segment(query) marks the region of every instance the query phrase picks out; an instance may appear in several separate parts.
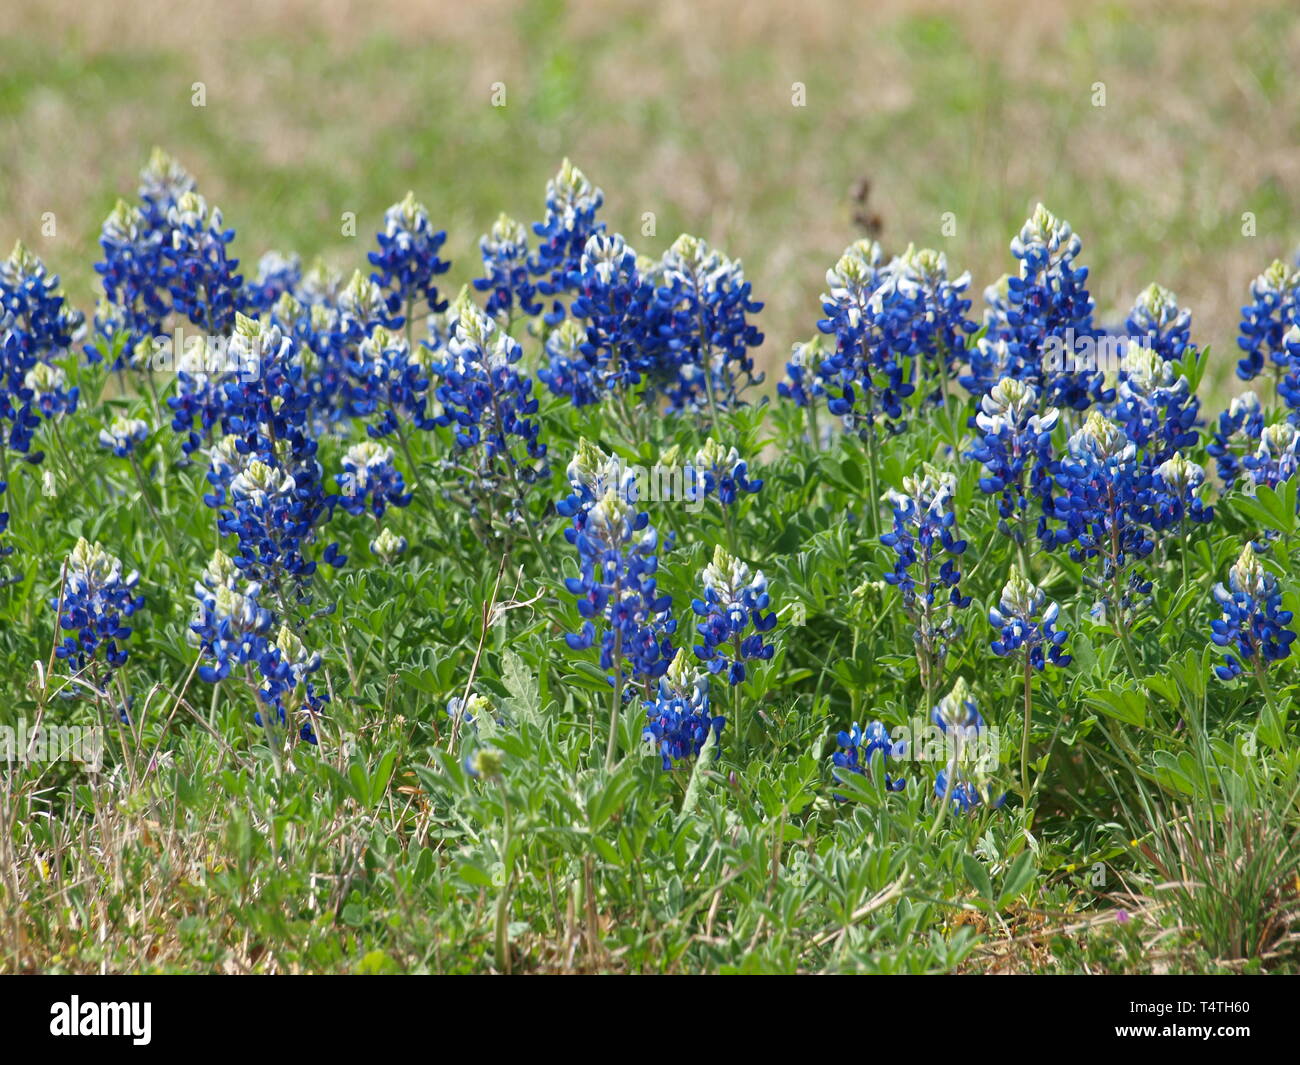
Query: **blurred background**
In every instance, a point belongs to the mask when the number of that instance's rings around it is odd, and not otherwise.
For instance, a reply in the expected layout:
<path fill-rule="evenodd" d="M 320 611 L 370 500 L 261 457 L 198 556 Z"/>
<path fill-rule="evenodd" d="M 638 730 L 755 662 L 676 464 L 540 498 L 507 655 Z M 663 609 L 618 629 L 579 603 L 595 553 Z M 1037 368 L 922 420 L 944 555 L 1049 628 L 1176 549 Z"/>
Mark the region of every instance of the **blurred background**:
<path fill-rule="evenodd" d="M 1294 2 L 939 3 L 920 0 L 651 0 L 617 5 L 596 0 L 323 0 L 226 0 L 218 4 L 5 0 L 0 41 L 0 241 L 25 240 L 61 274 L 76 304 L 92 309 L 99 224 L 119 195 L 134 197 L 137 172 L 156 143 L 175 154 L 238 233 L 234 248 L 248 270 L 268 248 L 324 256 L 343 271 L 362 264 L 385 207 L 412 189 L 447 233 L 455 285 L 479 274 L 477 241 L 501 209 L 527 222 L 542 218 L 545 182 L 568 154 L 607 195 L 603 218 L 641 252 L 658 255 L 680 230 L 695 232 L 742 260 L 766 311 L 761 363 L 779 369 L 793 341 L 813 334 L 826 270 L 849 242 L 873 227 L 891 253 L 912 242 L 945 250 L 954 272 L 970 268 L 978 318 L 981 290 L 1013 265 L 1007 243 L 1039 199 L 1076 228 L 1102 320 L 1121 318 L 1142 286 L 1157 279 L 1193 311 L 1193 339 L 1218 351 L 1211 379 L 1231 377 L 1237 315 L 1252 277 L 1300 244 L 1300 23 Z M 341 236 L 341 212 L 357 213 L 357 237 Z M 492 107 L 493 83 L 504 83 L 507 106 Z M 642 236 L 643 213 L 655 213 L 657 234 Z M 54 212 L 57 234 L 42 236 L 44 213 Z M 1243 236 L 1243 212 L 1254 215 L 1255 236 Z M 195 82 L 202 82 L 206 106 L 194 107 Z M 956 233 L 941 231 L 948 211 Z"/>

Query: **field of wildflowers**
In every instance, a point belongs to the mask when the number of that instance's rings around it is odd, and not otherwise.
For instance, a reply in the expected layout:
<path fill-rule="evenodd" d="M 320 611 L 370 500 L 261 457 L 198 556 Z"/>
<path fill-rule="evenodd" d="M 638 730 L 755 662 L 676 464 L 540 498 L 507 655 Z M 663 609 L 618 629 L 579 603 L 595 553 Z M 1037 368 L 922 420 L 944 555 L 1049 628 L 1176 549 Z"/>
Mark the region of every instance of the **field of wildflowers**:
<path fill-rule="evenodd" d="M 980 293 L 939 251 L 856 240 L 826 274 L 825 292 L 775 389 L 754 366 L 764 310 L 739 261 L 692 235 L 635 250 L 602 222 L 603 191 L 567 159 L 538 196 L 538 222 L 497 218 L 471 267 L 444 258 L 445 233 L 412 194 L 397 202 L 350 277 L 272 250 L 248 264 L 229 254 L 234 230 L 180 162 L 158 149 L 102 225 L 94 310 L 76 310 L 48 265 L 20 243 L 0 266 L 0 733 L 7 761 L 0 797 L 0 967 L 10 971 L 409 972 L 1267 972 L 1300 970 L 1300 769 L 1294 660 L 1300 400 L 1300 267 L 1275 261 L 1245 293 L 1237 352 L 1210 353 L 1172 292 L 1151 283 L 1122 323 L 1098 319 L 1080 236 L 1042 205 L 1011 238 L 1006 275 Z M 1203 409 L 1197 390 L 1212 358 L 1230 359 L 1245 390 L 1221 410 Z"/>

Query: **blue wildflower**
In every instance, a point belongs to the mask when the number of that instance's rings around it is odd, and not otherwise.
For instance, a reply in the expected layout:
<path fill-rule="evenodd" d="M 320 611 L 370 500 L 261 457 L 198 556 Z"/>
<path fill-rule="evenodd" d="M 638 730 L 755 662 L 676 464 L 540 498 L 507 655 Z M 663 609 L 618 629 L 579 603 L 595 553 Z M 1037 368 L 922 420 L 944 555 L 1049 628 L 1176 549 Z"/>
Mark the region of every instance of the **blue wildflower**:
<path fill-rule="evenodd" d="M 537 292 L 546 297 L 559 296 L 570 290 L 572 280 L 590 236 L 604 231 L 604 224 L 596 221 L 596 213 L 603 203 L 603 193 L 592 185 L 585 175 L 566 158 L 556 176 L 547 185 L 545 221 L 533 225 L 534 232 L 540 239 L 537 253 L 529 262 L 530 271 L 541 278 L 537 286 Z M 564 305 L 557 298 L 545 317 L 546 325 L 556 326 L 565 316 Z"/>
<path fill-rule="evenodd" d="M 1243 472 L 1242 457 L 1255 450 L 1264 428 L 1264 412 L 1254 391 L 1248 391 L 1232 398 L 1227 409 L 1220 413 L 1213 439 L 1207 446 L 1207 453 L 1216 460 L 1218 475 L 1227 487 L 1233 485 Z"/>
<path fill-rule="evenodd" d="M 693 648 L 710 673 L 718 673 L 726 669 L 729 683 L 736 686 L 746 679 L 746 662 L 770 660 L 774 652 L 773 645 L 763 643 L 763 635 L 774 628 L 777 619 L 774 612 L 763 613 L 770 604 L 767 581 L 761 572 L 752 573 L 745 563 L 716 546 L 712 560 L 702 572 L 703 597 L 692 600 L 692 610 L 702 620 L 695 628 L 702 641 Z"/>
<path fill-rule="evenodd" d="M 1003 657 L 1020 652 L 1028 656 L 1029 665 L 1042 672 L 1048 663 L 1059 666 L 1067 665 L 1072 659 L 1062 648 L 1068 634 L 1056 626 L 1060 610 L 1059 604 L 1047 601 L 1045 593 L 1018 572 L 1013 571 L 1002 591 L 998 606 L 989 610 L 989 622 L 998 633 L 990 645 L 994 654 Z"/>
<path fill-rule="evenodd" d="M 487 314 L 510 319 L 517 307 L 522 314 L 531 317 L 541 313 L 543 305 L 536 300 L 536 285 L 532 282 L 528 262 L 529 251 L 527 231 L 522 224 L 502 213 L 493 225 L 491 231 L 480 239 L 480 249 L 486 276 L 473 281 L 476 291 L 490 293 L 486 303 Z"/>
<path fill-rule="evenodd" d="M 401 473 L 393 466 L 394 454 L 392 449 L 370 440 L 350 447 L 342 460 L 343 472 L 335 476 L 340 489 L 339 504 L 346 512 L 355 516 L 369 511 L 377 518 L 381 518 L 389 506 L 404 507 L 410 504 L 413 495 L 404 491 L 404 483 Z"/>
<path fill-rule="evenodd" d="M 102 648 L 104 661 L 111 669 L 124 665 L 129 651 L 122 644 L 133 631 L 125 622 L 144 606 L 144 598 L 134 592 L 140 576 L 133 571 L 124 576 L 121 560 L 107 553 L 99 543 L 92 544 L 81 537 L 66 562 L 61 600 L 57 598 L 49 600 L 51 607 L 59 611 L 59 628 L 68 634 L 56 648 L 57 657 L 70 662 L 79 671 L 87 669 Z"/>
<path fill-rule="evenodd" d="M 833 767 L 832 776 L 836 781 L 843 782 L 847 780 L 846 774 L 872 777 L 873 760 L 882 765 L 883 785 L 887 791 L 898 792 L 904 790 L 906 783 L 904 778 L 894 776 L 884 768 L 893 759 L 902 759 L 906 752 L 904 743 L 893 741 L 883 723 L 877 721 L 868 723 L 864 730 L 854 721 L 849 731 L 840 730 L 836 738 L 839 749 L 832 756 Z M 835 794 L 837 800 L 844 801 L 844 796 Z"/>
<path fill-rule="evenodd" d="M 1269 663 L 1288 658 L 1297 633 L 1288 628 L 1293 619 L 1292 612 L 1281 608 L 1282 597 L 1277 578 L 1262 567 L 1251 545 L 1247 544 L 1230 572 L 1227 586 L 1218 583 L 1212 592 L 1222 611 L 1221 618 L 1213 621 L 1211 638 L 1215 645 L 1229 650 L 1224 656 L 1224 665 L 1215 667 L 1216 675 L 1223 680 L 1232 680 L 1247 668 L 1262 673 Z"/>
<path fill-rule="evenodd" d="M 677 763 L 699 756 L 711 730 L 718 739 L 725 724 L 725 717 L 713 715 L 710 711 L 708 675 L 692 669 L 685 651 L 679 651 L 673 659 L 665 675 L 660 677 L 655 698 L 645 702 L 647 721 L 642 734 L 661 756 L 663 769 L 668 770 Z"/>
<path fill-rule="evenodd" d="M 371 278 L 386 291 L 389 310 L 395 314 L 413 314 L 415 306 L 422 301 L 431 313 L 446 310 L 447 302 L 440 297 L 434 280 L 448 270 L 451 264 L 440 259 L 438 254 L 446 238 L 445 231 L 434 231 L 427 210 L 408 190 L 406 197 L 385 211 L 385 231 L 377 235 L 379 251 L 369 253 L 369 262 L 379 269 Z"/>
<path fill-rule="evenodd" d="M 883 575 L 885 582 L 900 589 L 904 609 L 910 619 L 923 683 L 928 687 L 931 678 L 941 673 L 949 644 L 961 632 L 949 607 L 962 608 L 968 605 L 971 597 L 961 595 L 957 559 L 966 550 L 967 542 L 954 536 L 956 516 L 950 507 L 956 486 L 956 477 L 924 463 L 921 474 L 905 477 L 902 492 L 891 490 L 886 494 L 894 509 L 893 531 L 880 535 L 881 544 L 893 550 L 895 557 L 892 569 Z"/>
<path fill-rule="evenodd" d="M 1042 501 L 1050 497 L 1052 474 L 1055 468 L 1051 444 L 1051 434 L 1058 422 L 1059 412 L 1051 406 L 1039 414 L 1038 397 L 1035 386 L 1007 376 L 981 398 L 980 408 L 973 421 L 982 435 L 968 454 L 985 467 L 986 475 L 979 479 L 979 487 L 985 493 L 998 496 L 999 530 L 1023 545 L 1026 539 L 1024 528 L 1030 494 Z"/>
<path fill-rule="evenodd" d="M 1246 354 L 1237 362 L 1236 375 L 1244 381 L 1251 381 L 1265 370 L 1266 361 L 1271 361 L 1278 376 L 1289 367 L 1290 359 L 1284 340 L 1286 334 L 1297 318 L 1297 293 L 1300 289 L 1300 271 L 1276 259 L 1267 270 L 1253 281 L 1250 287 L 1252 302 L 1243 307 L 1237 342 L 1239 347 Z"/>
<path fill-rule="evenodd" d="M 1153 282 L 1140 293 L 1126 320 L 1126 333 L 1154 352 L 1162 359 L 1168 361 L 1180 361 L 1190 344 L 1191 312 L 1179 308 L 1175 294 Z"/>
<path fill-rule="evenodd" d="M 141 443 L 147 438 L 149 430 L 147 424 L 141 420 L 123 417 L 117 417 L 111 424 L 109 428 L 100 432 L 99 441 L 102 446 L 112 451 L 119 458 L 126 457 L 134 451 L 137 444 Z"/>

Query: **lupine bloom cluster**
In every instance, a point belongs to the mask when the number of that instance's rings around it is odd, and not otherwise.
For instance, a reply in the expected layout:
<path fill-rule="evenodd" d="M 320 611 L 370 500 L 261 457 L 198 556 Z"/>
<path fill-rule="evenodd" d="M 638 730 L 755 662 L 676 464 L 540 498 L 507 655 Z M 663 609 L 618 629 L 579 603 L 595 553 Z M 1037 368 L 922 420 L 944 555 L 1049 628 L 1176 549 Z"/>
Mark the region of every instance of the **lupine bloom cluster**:
<path fill-rule="evenodd" d="M 821 297 L 825 317 L 818 322 L 818 329 L 835 341 L 834 348 L 815 368 L 820 390 L 827 396 L 827 410 L 841 419 L 846 429 L 873 429 L 878 421 L 902 422 L 902 402 L 915 391 L 911 364 L 906 360 L 913 319 L 919 312 L 919 289 L 912 280 L 901 280 L 883 264 L 883 252 L 875 241 L 858 241 L 847 249 L 835 267 L 825 275 L 830 292 Z M 805 367 L 788 367 L 787 372 L 802 383 Z M 802 387 L 790 395 L 808 402 L 808 394 Z"/>
<path fill-rule="evenodd" d="M 97 543 L 92 544 L 81 537 L 67 559 L 61 597 L 50 600 L 51 607 L 59 612 L 59 628 L 67 634 L 55 649 L 58 658 L 67 661 L 81 672 L 100 660 L 111 669 L 122 666 L 128 659 L 128 650 L 122 643 L 131 635 L 132 629 L 127 620 L 144 606 L 144 598 L 135 591 L 140 576 L 135 570 L 124 575 L 122 563 Z"/>
<path fill-rule="evenodd" d="M 720 738 L 726 717 L 710 713 L 708 674 L 693 669 L 685 652 L 678 651 L 664 676 L 660 677 L 655 698 L 645 703 L 647 721 L 643 736 L 661 756 L 663 768 L 668 771 L 673 765 L 698 756 L 711 733 Z"/>
<path fill-rule="evenodd" d="M 596 214 L 604 201 L 603 191 L 593 186 L 583 173 L 566 158 L 555 178 L 548 183 L 546 195 L 546 218 L 532 227 L 539 240 L 538 250 L 529 263 L 529 270 L 540 279 L 535 290 L 544 297 L 556 297 L 569 291 L 572 276 L 577 269 L 590 237 L 604 231 L 604 224 L 596 221 Z M 556 298 L 545 318 L 547 325 L 556 325 L 564 318 L 564 304 Z M 516 291 L 515 297 L 522 304 L 530 295 Z"/>
<path fill-rule="evenodd" d="M 1191 312 L 1179 308 L 1175 294 L 1154 282 L 1140 293 L 1126 320 L 1127 334 L 1165 361 L 1177 361 L 1182 359 L 1190 344 Z"/>
<path fill-rule="evenodd" d="M 729 506 L 736 502 L 740 492 L 754 494 L 762 489 L 763 479 L 749 477 L 748 464 L 734 447 L 726 449 L 710 436 L 696 454 L 693 465 L 685 467 L 690 481 L 687 490 L 687 497 L 701 499 L 716 497 L 723 506 Z M 664 454 L 663 463 L 673 467 L 679 460 L 679 452 L 675 448 Z"/>
<path fill-rule="evenodd" d="M 1232 680 L 1246 669 L 1262 672 L 1269 664 L 1289 657 L 1296 634 L 1289 626 L 1293 623 L 1293 612 L 1282 608 L 1282 595 L 1277 578 L 1263 567 L 1251 545 L 1247 544 L 1229 573 L 1227 585 L 1220 583 L 1213 588 L 1213 597 L 1222 610 L 1221 618 L 1212 621 L 1211 637 L 1215 645 L 1224 648 L 1223 665 L 1215 667 L 1216 675 L 1223 680 Z"/>
<path fill-rule="evenodd" d="M 9 515 L 3 508 L 9 473 L 10 452 L 30 462 L 41 462 L 44 453 L 31 450 L 35 435 L 43 421 L 76 412 L 80 390 L 69 383 L 65 371 L 53 361 L 66 353 L 82 323 L 82 316 L 67 306 L 58 277 L 49 274 L 44 264 L 19 242 L 0 266 L 0 536 L 6 531 Z M 0 559 L 10 552 L 0 543 Z"/>
<path fill-rule="evenodd" d="M 979 764 L 967 765 L 962 745 L 975 742 L 986 725 L 967 682 L 959 676 L 951 692 L 931 710 L 931 719 L 952 742 L 952 756 L 936 774 L 934 795 L 941 803 L 946 796 L 958 811 L 969 812 L 979 805 L 1001 806 L 1005 800 L 1005 795 L 994 798 L 989 785 L 983 779 L 985 767 Z"/>
<path fill-rule="evenodd" d="M 439 382 L 434 392 L 443 409 L 434 419 L 437 424 L 452 428 L 456 446 L 472 465 L 464 469 L 465 479 L 475 499 L 474 512 L 478 514 L 478 501 L 506 491 L 510 501 L 505 516 L 510 523 L 526 521 L 523 489 L 545 473 L 546 446 L 539 441 L 538 403 L 532 392 L 533 381 L 517 366 L 523 354 L 520 345 L 465 297 L 457 302 L 452 336 L 447 344 L 446 358 L 432 368 Z"/>
<path fill-rule="evenodd" d="M 1290 366 L 1290 356 L 1284 339 L 1297 318 L 1297 293 L 1300 288 L 1300 270 L 1277 259 L 1266 271 L 1257 277 L 1250 287 L 1251 302 L 1243 307 L 1238 339 L 1238 345 L 1245 354 L 1237 363 L 1237 377 L 1249 382 L 1259 376 L 1270 362 L 1278 376 Z"/>
<path fill-rule="evenodd" d="M 665 674 L 676 650 L 670 639 L 676 628 L 670 596 L 660 594 L 656 585 L 659 540 L 655 529 L 649 525 L 648 515 L 634 508 L 627 483 L 607 483 L 606 474 L 611 467 L 610 458 L 589 444 L 568 467 L 572 493 L 559 507 L 572 518 L 566 534 L 579 553 L 579 576 L 565 579 L 566 588 L 575 598 L 583 623 L 578 632 L 565 635 L 567 644 L 574 650 L 588 649 L 600 639 L 600 666 L 610 672 L 610 682 L 620 687 L 626 679 L 656 680 Z"/>
<path fill-rule="evenodd" d="M 1233 397 L 1228 406 L 1220 415 L 1211 441 L 1206 448 L 1208 454 L 1215 459 L 1219 478 L 1228 486 L 1233 485 L 1243 472 L 1242 457 L 1255 450 L 1264 428 L 1264 413 L 1257 396 L 1252 390 Z"/>
<path fill-rule="evenodd" d="M 1042 403 L 1065 410 L 1084 410 L 1094 403 L 1109 400 L 1101 369 L 1068 365 L 1064 359 L 1074 360 L 1080 341 L 1094 336 L 1093 302 L 1086 286 L 1088 268 L 1075 265 L 1082 244 L 1069 225 L 1040 204 L 1010 246 L 1020 266 L 1018 275 L 1006 277 L 986 291 L 985 336 L 970 353 L 969 372 L 960 379 L 971 393 L 981 396 L 1008 375 L 1034 385 Z M 1061 365 L 1054 365 L 1053 352 L 1062 354 Z"/>
<path fill-rule="evenodd" d="M 751 285 L 745 278 L 741 262 L 730 258 L 698 238 L 684 234 L 676 239 L 664 256 L 659 271 L 662 281 L 656 294 L 664 320 L 657 327 L 666 339 L 666 351 L 661 357 L 660 375 L 671 410 L 715 410 L 737 406 L 748 386 L 761 383 L 764 375 L 755 373 L 751 350 L 761 344 L 764 337 L 750 320 L 763 306 L 751 298 Z"/>
<path fill-rule="evenodd" d="M 439 252 L 446 238 L 446 232 L 433 230 L 427 208 L 408 191 L 406 197 L 385 212 L 385 230 L 376 237 L 380 249 L 369 254 L 370 263 L 378 269 L 371 278 L 385 292 L 389 311 L 395 314 L 413 314 L 416 305 L 423 303 L 431 313 L 446 310 L 447 304 L 439 294 L 434 280 L 449 269 L 451 264 L 439 258 Z"/>
<path fill-rule="evenodd" d="M 766 579 L 761 572 L 753 573 L 746 564 L 719 547 L 701 574 L 703 597 L 692 600 L 692 609 L 701 620 L 695 628 L 702 641 L 695 645 L 695 653 L 711 674 L 726 671 L 729 683 L 734 686 L 743 682 L 747 674 L 747 662 L 770 660 L 775 647 L 764 643 L 763 636 L 776 626 L 775 612 L 764 613 L 771 604 Z"/>
<path fill-rule="evenodd" d="M 1152 469 L 1182 449 L 1195 445 L 1198 437 L 1195 427 L 1199 411 L 1199 401 L 1192 395 L 1187 378 L 1178 373 L 1174 365 L 1161 357 L 1153 348 L 1132 344 L 1127 349 L 1119 367 L 1116 397 L 1111 413 L 1141 454 L 1143 464 Z"/>
<path fill-rule="evenodd" d="M 941 674 L 949 643 L 958 633 L 957 623 L 948 607 L 964 608 L 971 600 L 960 592 L 957 560 L 967 547 L 966 541 L 954 536 L 956 517 L 951 505 L 956 486 L 956 477 L 926 464 L 919 476 L 905 477 L 902 491 L 891 490 L 887 495 L 894 511 L 893 530 L 882 535 L 881 542 L 895 553 L 893 569 L 883 575 L 885 582 L 900 589 L 904 608 L 913 626 L 913 637 L 924 684 Z"/>
<path fill-rule="evenodd" d="M 833 767 L 832 774 L 837 781 L 846 781 L 846 773 L 870 777 L 873 773 L 873 759 L 881 764 L 882 783 L 885 790 L 896 792 L 905 789 L 906 779 L 895 776 L 886 768 L 891 760 L 901 760 L 906 754 L 905 745 L 892 739 L 884 725 L 875 720 L 862 729 L 855 721 L 849 730 L 839 730 L 836 738 L 838 749 L 832 756 Z M 844 796 L 836 795 L 836 799 L 843 800 Z"/>
<path fill-rule="evenodd" d="M 1024 654 L 1033 668 L 1042 672 L 1048 663 L 1059 666 L 1067 665 L 1072 657 L 1062 649 L 1069 633 L 1056 627 L 1060 612 L 1059 603 L 1047 601 L 1045 593 L 1019 572 L 1013 572 L 1002 590 L 998 605 L 989 611 L 989 623 L 998 632 L 990 646 L 994 654 L 1003 657 L 1015 654 Z"/>
<path fill-rule="evenodd" d="M 1042 502 L 1050 497 L 1052 473 L 1055 469 L 1050 437 L 1058 421 L 1059 412 L 1051 407 L 1038 414 L 1038 396 L 1034 386 L 1008 376 L 999 381 L 981 400 L 975 423 L 982 436 L 968 454 L 984 466 L 986 473 L 979 481 L 980 490 L 998 497 L 999 531 L 1013 536 L 1018 543 L 1024 543 L 1028 506 L 1031 496 Z M 1045 518 L 1040 518 L 1040 536 L 1045 526 Z"/>
<path fill-rule="evenodd" d="M 1091 411 L 1083 427 L 1070 437 L 1068 453 L 1060 459 L 1052 502 L 1053 516 L 1063 525 L 1052 534 L 1057 544 L 1069 544 L 1071 557 L 1078 562 L 1101 558 L 1099 579 L 1118 588 L 1123 574 L 1131 572 L 1132 586 L 1109 605 L 1116 610 L 1125 610 L 1133 604 L 1132 593 L 1145 594 L 1150 585 L 1129 570 L 1130 564 L 1149 555 L 1155 544 L 1149 520 L 1154 500 L 1151 475 L 1138 460 L 1136 446 L 1123 429 L 1106 419 L 1100 411 Z"/>

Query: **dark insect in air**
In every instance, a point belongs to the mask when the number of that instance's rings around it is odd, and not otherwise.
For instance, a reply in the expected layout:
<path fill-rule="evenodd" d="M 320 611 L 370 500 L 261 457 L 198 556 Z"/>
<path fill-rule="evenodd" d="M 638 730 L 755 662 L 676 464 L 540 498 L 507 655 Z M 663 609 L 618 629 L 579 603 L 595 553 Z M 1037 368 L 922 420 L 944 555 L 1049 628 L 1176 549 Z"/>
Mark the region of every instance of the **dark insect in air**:
<path fill-rule="evenodd" d="M 871 188 L 871 179 L 864 175 L 857 179 L 851 190 L 851 195 L 854 205 L 853 221 L 870 239 L 878 239 L 883 230 L 883 221 L 879 213 L 871 209 L 868 202 Z"/>

